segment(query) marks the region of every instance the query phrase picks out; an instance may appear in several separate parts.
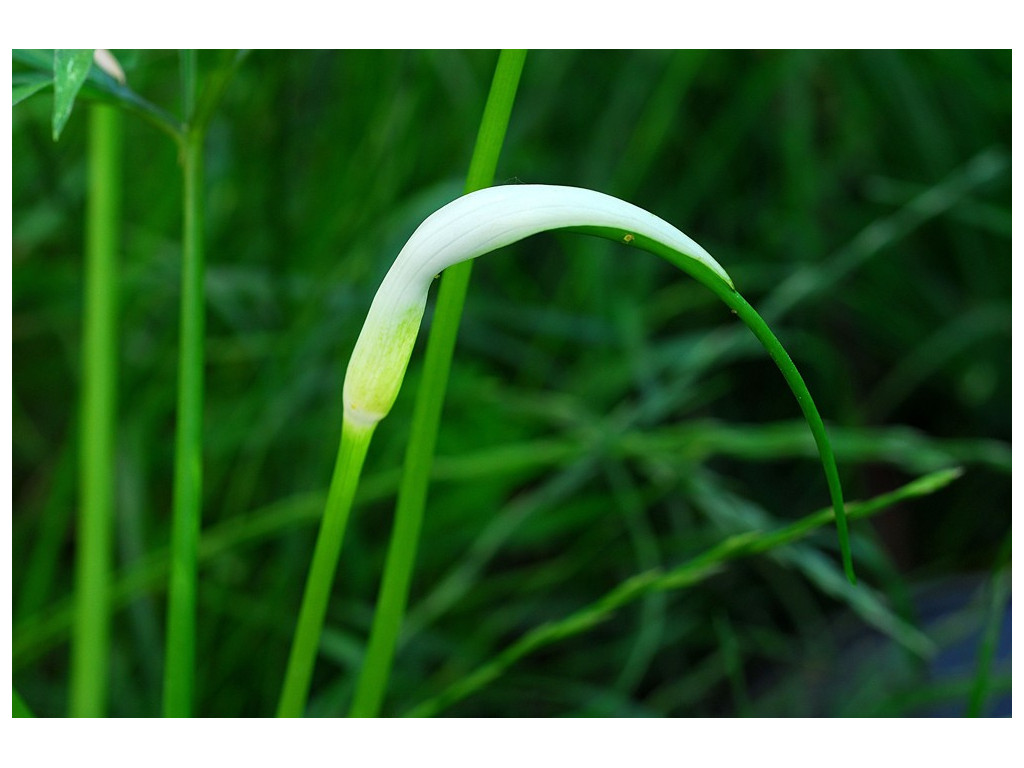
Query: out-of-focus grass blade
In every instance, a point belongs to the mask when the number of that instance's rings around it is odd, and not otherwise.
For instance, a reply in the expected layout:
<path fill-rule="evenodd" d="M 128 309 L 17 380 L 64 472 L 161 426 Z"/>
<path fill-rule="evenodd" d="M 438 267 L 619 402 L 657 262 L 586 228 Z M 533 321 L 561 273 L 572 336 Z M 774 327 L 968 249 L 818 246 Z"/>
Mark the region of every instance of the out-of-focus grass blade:
<path fill-rule="evenodd" d="M 940 182 L 928 188 L 892 214 L 874 220 L 824 262 L 804 266 L 788 275 L 760 304 L 761 314 L 770 322 L 774 322 L 798 304 L 815 295 L 821 295 L 838 284 L 883 250 L 905 237 L 924 223 L 952 209 L 981 186 L 999 177 L 1011 168 L 1009 156 L 1001 147 L 990 147 L 977 154 L 968 161 L 951 172 Z"/>
<path fill-rule="evenodd" d="M 978 669 L 970 695 L 967 708 L 967 717 L 977 717 L 983 715 L 986 698 L 992 685 L 991 674 L 999 640 L 1000 629 L 1006 614 L 1006 605 L 1010 598 L 1011 575 L 1008 561 L 1012 541 L 1008 536 L 998 559 L 997 569 L 989 585 L 990 597 L 984 631 L 978 652 Z"/>
<path fill-rule="evenodd" d="M 687 670 L 687 674 L 666 682 L 654 689 L 645 700 L 645 704 L 655 710 L 662 713 L 675 711 L 686 712 L 710 696 L 715 686 L 720 685 L 727 675 L 723 654 L 709 654 L 705 659 L 695 663 Z"/>
<path fill-rule="evenodd" d="M 52 119 L 53 141 L 58 140 L 72 112 L 75 100 L 91 69 L 93 57 L 93 49 L 55 49 L 53 62 L 54 100 Z"/>
<path fill-rule="evenodd" d="M 650 523 L 641 493 L 620 463 L 606 462 L 605 469 L 612 491 L 615 507 L 621 511 L 626 529 L 632 542 L 638 569 L 645 570 L 657 568 L 662 565 L 657 536 Z M 666 599 L 664 594 L 655 593 L 645 598 L 641 607 L 635 639 L 618 679 L 616 687 L 621 691 L 630 691 L 638 686 L 653 660 L 664 635 L 666 623 Z"/>
<path fill-rule="evenodd" d="M 257 513 L 249 520 L 236 519 L 213 527 L 204 533 L 199 550 L 199 562 L 208 561 L 225 551 L 246 541 L 259 540 L 274 531 L 281 531 L 300 524 L 310 525 L 315 522 L 325 497 L 321 492 L 295 496 L 273 504 Z M 66 636 L 72 617 L 72 607 L 69 600 L 64 600 L 50 609 L 21 622 L 14 628 L 12 648 L 13 666 L 17 669 L 31 662 L 55 646 Z M 111 588 L 111 606 L 114 611 L 123 607 L 141 594 L 165 588 L 168 569 L 168 552 L 163 548 L 144 558 L 117 579 Z"/>
<path fill-rule="evenodd" d="M 316 492 L 291 496 L 203 531 L 198 554 L 200 563 L 204 563 L 233 548 L 274 537 L 293 528 L 312 525 L 322 510 L 325 494 Z M 551 464 L 557 465 L 577 455 L 579 449 L 575 444 L 552 441 L 528 441 L 518 446 L 500 446 L 494 450 L 465 456 L 439 457 L 434 466 L 433 479 L 463 482 L 510 471 L 532 472 Z M 42 611 L 19 620 L 14 631 L 13 653 L 15 669 L 27 665 L 62 641 L 71 625 L 71 603 L 65 599 Z M 142 594 L 160 590 L 165 584 L 169 554 L 163 548 L 141 559 L 117 579 L 112 588 L 112 609 L 120 609 Z M 394 494 L 398 484 L 398 472 L 388 471 L 367 476 L 358 493 L 359 504 L 377 501 Z M 558 499 L 576 490 L 580 481 L 571 474 L 572 484 L 561 483 L 550 493 L 542 493 L 528 504 L 513 506 L 509 527 L 514 528 L 523 514 L 531 514 L 540 507 L 556 503 Z M 507 536 L 500 534 L 485 541 L 480 569 Z M 443 605 L 448 606 L 463 592 L 456 590 Z M 464 569 L 455 571 L 465 577 Z"/>
<path fill-rule="evenodd" d="M 12 689 L 13 694 L 12 717 L 17 718 L 30 718 L 35 716 L 28 707 L 16 689 Z"/>
<path fill-rule="evenodd" d="M 20 75 L 16 75 L 12 77 L 12 106 L 15 106 L 53 83 L 53 79 L 45 74 L 39 73 L 27 73 Z"/>
<path fill-rule="evenodd" d="M 36 69 L 52 74 L 53 60 L 53 53 L 52 49 L 12 49 L 12 61 Z"/>
<path fill-rule="evenodd" d="M 698 420 L 649 432 L 631 432 L 622 437 L 621 445 L 627 455 L 641 457 L 659 456 L 698 463 L 722 456 L 751 461 L 776 461 L 782 458 L 801 456 L 811 459 L 817 456 L 814 445 L 803 421 L 789 421 L 764 424 L 733 424 L 711 420 Z M 965 464 L 980 465 L 997 471 L 1010 473 L 1012 452 L 1008 443 L 990 439 L 936 439 L 911 428 L 900 426 L 878 428 L 830 426 L 830 434 L 838 460 L 845 464 L 884 463 L 915 473 L 925 473 Z"/>
<path fill-rule="evenodd" d="M 739 426 L 706 420 L 649 432 L 630 432 L 621 438 L 621 447 L 628 456 L 648 458 L 664 455 L 693 462 L 724 455 L 749 461 L 772 460 L 789 456 L 814 456 L 814 445 L 802 421 Z M 838 457 L 845 463 L 876 461 L 902 467 L 910 471 L 932 471 L 957 464 L 974 463 L 1009 472 L 1011 455 L 1009 446 L 994 440 L 938 440 L 906 428 L 854 429 L 833 427 L 831 433 Z M 530 494 L 509 505 L 486 529 L 464 558 L 455 562 L 446 577 L 410 612 L 408 632 L 402 637 L 405 643 L 457 602 L 516 529 L 539 509 L 552 507 L 598 471 L 593 457 L 565 478 L 558 474 Z M 556 467 L 587 455 L 585 447 L 572 440 L 561 441 L 548 439 L 503 446 L 463 456 L 438 456 L 433 473 L 434 481 L 473 482 L 504 471 L 532 473 L 549 466 Z M 233 548 L 277 536 L 286 531 L 314 523 L 324 496 L 320 492 L 286 498 L 204 531 L 200 547 L 201 563 Z M 39 613 L 37 601 L 19 610 L 14 635 L 14 662 L 18 669 L 60 643 L 69 626 L 70 604 L 64 600 Z M 166 575 L 167 553 L 162 550 L 151 553 L 117 579 L 113 587 L 112 606 L 117 611 L 142 594 L 158 589 Z M 360 504 L 376 501 L 393 495 L 399 478 L 395 470 L 369 474 L 359 490 Z"/>
<path fill-rule="evenodd" d="M 962 224 L 999 237 L 1010 239 L 1012 235 L 1012 211 L 1008 208 L 979 199 L 978 196 L 967 196 L 949 212 L 950 219 Z M 864 189 L 865 194 L 871 201 L 886 205 L 901 206 L 925 190 L 926 186 L 899 179 L 880 176 L 866 180 Z"/>
<path fill-rule="evenodd" d="M 18 587 L 14 604 L 14 617 L 19 622 L 40 610 L 51 597 L 55 578 L 58 573 L 64 548 L 69 537 L 72 512 L 75 508 L 74 499 L 76 476 L 74 441 L 69 439 L 61 448 L 52 473 L 51 491 L 42 511 L 42 519 L 47 520 L 47 525 L 42 526 L 23 571 L 19 570 Z"/>
<path fill-rule="evenodd" d="M 619 157 L 612 184 L 615 195 L 626 199 L 632 197 L 672 134 L 675 119 L 685 100 L 691 85 L 706 57 L 704 51 L 677 51 L 672 56 L 661 78 L 636 121 L 626 146 Z"/>
<path fill-rule="evenodd" d="M 738 638 L 736 632 L 728 618 L 727 614 L 723 613 L 714 617 L 713 624 L 718 641 L 719 651 L 723 661 L 723 665 L 728 675 L 736 714 L 742 717 L 751 716 L 751 705 L 743 667 L 743 661 Z"/>
<path fill-rule="evenodd" d="M 530 631 L 491 660 L 455 682 L 436 696 L 423 702 L 407 712 L 407 716 L 422 717 L 437 714 L 498 678 L 514 663 L 534 651 L 558 641 L 581 633 L 605 621 L 619 608 L 653 591 L 663 591 L 691 586 L 722 570 L 730 560 L 780 547 L 800 539 L 834 520 L 834 512 L 830 507 L 770 532 L 749 531 L 730 537 L 698 556 L 667 572 L 658 569 L 638 574 L 626 580 L 599 599 L 561 620 L 544 624 Z M 898 489 L 865 502 L 855 502 L 847 505 L 847 513 L 851 520 L 871 516 L 905 499 L 930 494 L 942 488 L 960 476 L 960 469 L 950 469 L 924 476 Z"/>
<path fill-rule="evenodd" d="M 919 656 L 929 656 L 935 651 L 934 645 L 924 634 L 891 611 L 877 592 L 866 585 L 851 586 L 840 570 L 817 550 L 804 546 L 772 548 L 769 555 L 783 564 L 797 569 L 824 593 L 844 602 L 866 622 Z M 699 472 L 694 480 L 695 490 L 694 498 L 698 506 L 704 508 L 715 524 L 737 534 L 743 531 L 767 529 L 773 524 L 772 516 L 750 501 L 731 493 L 706 472 Z"/>
<path fill-rule="evenodd" d="M 1012 311 L 1009 304 L 995 303 L 976 308 L 951 318 L 949 322 L 937 329 L 914 349 L 903 356 L 900 361 L 879 383 L 867 399 L 864 407 L 876 421 L 886 416 L 919 386 L 959 355 L 969 352 L 973 347 L 987 338 L 998 335 L 1010 336 Z"/>

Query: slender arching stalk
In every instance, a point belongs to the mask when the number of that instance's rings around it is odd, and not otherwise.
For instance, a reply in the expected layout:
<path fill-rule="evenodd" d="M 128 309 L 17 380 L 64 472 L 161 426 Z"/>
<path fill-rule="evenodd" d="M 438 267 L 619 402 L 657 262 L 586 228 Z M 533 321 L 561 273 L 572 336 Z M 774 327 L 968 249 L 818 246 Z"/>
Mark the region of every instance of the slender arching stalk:
<path fill-rule="evenodd" d="M 845 511 L 840 479 L 832 448 L 822 419 L 801 375 L 787 352 L 765 322 L 752 306 L 736 290 L 729 293 L 715 291 L 737 315 L 763 345 L 782 374 L 797 400 L 814 438 L 823 466 L 835 517 L 841 548 L 844 569 L 849 582 L 856 583 L 849 543 L 848 523 Z"/>
<path fill-rule="evenodd" d="M 667 222 L 631 204 L 591 190 L 565 186 L 513 185 L 478 190 L 453 201 L 426 219 L 403 247 L 375 296 L 349 362 L 344 385 L 343 437 L 339 455 L 359 450 L 360 461 L 338 466 L 331 487 L 354 488 L 343 495 L 350 504 L 363 455 L 373 427 L 390 412 L 400 389 L 424 312 L 429 288 L 437 274 L 454 268 L 455 288 L 449 293 L 442 284 L 441 299 L 452 303 L 438 309 L 428 349 L 423 382 L 414 413 L 405 474 L 401 485 L 395 523 L 369 644 L 350 712 L 354 716 L 376 716 L 383 700 L 407 598 L 425 504 L 427 481 L 467 278 L 466 265 L 479 256 L 543 231 L 574 230 L 594 234 L 663 256 L 707 286 L 737 314 L 768 351 L 794 393 L 815 438 L 827 478 L 838 526 L 846 574 L 854 581 L 841 488 L 832 450 L 822 420 L 796 367 L 765 322 L 738 293 L 728 274 L 701 246 Z M 329 510 L 322 524 L 278 713 L 294 717 L 302 713 L 343 531 L 348 507 L 341 512 Z M 522 62 L 503 55 L 485 115 L 499 115 L 505 126 Z M 503 62 L 512 69 L 505 107 L 492 107 L 501 82 Z M 346 444 L 358 434 L 359 446 Z M 500 140 L 504 130 L 491 132 Z M 338 478 L 339 467 L 349 476 Z"/>
<path fill-rule="evenodd" d="M 832 498 L 846 572 L 851 582 L 855 582 L 839 476 L 826 430 L 807 387 L 788 354 L 757 312 L 741 297 L 726 270 L 697 243 L 665 221 L 636 206 L 601 193 L 574 187 L 538 185 L 514 185 L 484 189 L 461 197 L 428 217 L 403 247 L 374 297 L 348 365 L 343 392 L 345 433 L 355 429 L 366 433 L 390 412 L 401 387 L 427 301 L 428 291 L 435 273 L 545 231 L 572 230 L 603 237 L 662 256 L 712 290 L 744 322 L 769 353 L 795 395 L 816 441 Z M 387 623 L 381 631 L 390 643 L 374 661 L 380 665 L 371 667 L 367 660 L 351 713 L 371 717 L 379 707 L 408 587 L 420 519 L 416 517 L 405 541 L 393 541 L 388 560 L 399 562 L 392 582 L 386 573 L 380 601 L 391 601 Z"/>
<path fill-rule="evenodd" d="M 536 185 L 517 185 L 485 189 L 462 197 L 433 214 L 414 233 L 396 259 L 376 295 L 350 361 L 344 389 L 345 415 L 361 423 L 376 423 L 390 411 L 400 387 L 424 309 L 432 275 L 456 263 L 469 260 L 539 232 L 563 229 L 593 234 L 662 256 L 698 280 L 722 299 L 752 331 L 776 363 L 798 401 L 816 441 L 832 497 L 846 572 L 851 582 L 855 582 L 838 472 L 827 434 L 809 391 L 787 353 L 761 317 L 739 294 L 727 272 L 697 243 L 663 220 L 631 204 L 594 191 L 571 187 Z"/>
<path fill-rule="evenodd" d="M 840 479 L 832 448 L 822 419 L 801 375 L 787 352 L 764 320 L 733 286 L 727 284 L 698 263 L 657 241 L 641 235 L 637 235 L 626 242 L 661 256 L 690 274 L 720 298 L 750 330 L 766 350 L 779 369 L 797 400 L 814 438 L 823 466 L 835 516 L 845 573 L 850 583 L 856 583 L 849 543 L 848 523 L 845 512 Z M 617 240 L 618 232 L 610 230 L 578 228 L 582 231 Z"/>
<path fill-rule="evenodd" d="M 87 221 L 83 318 L 81 428 L 79 473 L 80 503 L 75 572 L 75 623 L 71 645 L 70 712 L 71 716 L 97 717 L 105 715 L 109 674 L 112 541 L 114 526 L 114 452 L 116 419 L 118 270 L 117 265 L 121 199 L 121 148 L 122 116 L 115 106 L 93 106 L 89 126 Z"/>

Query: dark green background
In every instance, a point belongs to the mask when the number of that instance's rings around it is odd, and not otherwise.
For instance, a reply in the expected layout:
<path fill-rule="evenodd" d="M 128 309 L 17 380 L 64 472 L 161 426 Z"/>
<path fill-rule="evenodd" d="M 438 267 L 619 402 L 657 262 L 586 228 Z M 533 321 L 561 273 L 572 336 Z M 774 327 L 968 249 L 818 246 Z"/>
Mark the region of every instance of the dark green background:
<path fill-rule="evenodd" d="M 826 586 L 839 574 L 834 532 L 827 531 L 799 550 L 815 567 L 766 556 L 744 560 L 696 587 L 637 603 L 589 633 L 543 650 L 449 712 L 462 715 L 793 715 L 961 713 L 973 675 L 988 574 L 1010 529 L 1010 52 L 534 52 L 529 53 L 496 181 L 583 185 L 627 199 L 669 220 L 706 247 L 769 320 L 801 369 L 834 436 L 848 498 L 867 498 L 940 466 L 964 466 L 965 476 L 939 493 L 854 526 L 858 570 L 875 603 L 921 629 L 936 646 L 923 658 L 877 630 Z M 399 653 L 385 712 L 395 715 L 444 688 L 539 623 L 564 616 L 638 571 L 679 562 L 750 523 L 752 512 L 787 521 L 828 505 L 824 481 L 794 401 L 768 358 L 709 292 L 653 257 L 580 236 L 547 234 L 486 257 L 474 271 L 450 386 L 412 602 L 413 618 L 452 568 L 463 568 L 452 605 L 420 628 Z M 255 52 L 244 61 L 212 123 L 208 141 L 207 360 L 204 527 L 218 532 L 277 508 L 286 523 L 204 559 L 200 588 L 199 715 L 269 715 L 273 710 L 340 427 L 343 369 L 376 286 L 403 242 L 426 215 L 460 193 L 496 57 L 493 52 Z M 58 625 L 72 586 L 87 101 L 80 100 L 59 143 L 50 139 L 51 91 L 43 91 L 13 110 L 13 498 L 15 684 L 37 714 L 62 714 L 66 709 L 67 635 Z M 117 554 L 120 573 L 154 562 L 155 574 L 115 616 L 112 715 L 158 713 L 164 596 L 159 554 L 168 541 L 179 299 L 180 175 L 174 144 L 145 122 L 125 117 Z M 377 431 L 342 560 L 311 703 L 314 714 L 344 713 L 372 613 L 422 349 L 420 345 L 394 412 Z M 176 115 L 181 110 L 175 52 L 119 52 L 133 89 Z M 17 641 L 49 620 L 51 633 L 27 646 Z M 1010 680 L 1006 660 L 997 667 L 997 688 Z"/>

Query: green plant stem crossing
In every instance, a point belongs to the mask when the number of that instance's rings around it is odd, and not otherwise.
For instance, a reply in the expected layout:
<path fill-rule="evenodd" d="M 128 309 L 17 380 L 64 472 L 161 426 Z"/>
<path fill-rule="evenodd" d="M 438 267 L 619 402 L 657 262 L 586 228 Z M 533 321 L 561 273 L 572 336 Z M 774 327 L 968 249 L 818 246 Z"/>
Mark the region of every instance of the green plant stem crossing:
<path fill-rule="evenodd" d="M 432 326 L 428 340 L 422 383 L 417 393 L 402 479 L 398 494 L 394 526 L 370 639 L 350 712 L 351 716 L 372 717 L 378 714 L 385 693 L 406 604 L 419 541 L 438 429 L 457 335 L 472 268 L 472 260 L 451 266 L 443 273 Z M 468 173 L 465 190 L 467 194 L 492 184 L 526 56 L 524 50 L 504 50 L 499 56 Z"/>

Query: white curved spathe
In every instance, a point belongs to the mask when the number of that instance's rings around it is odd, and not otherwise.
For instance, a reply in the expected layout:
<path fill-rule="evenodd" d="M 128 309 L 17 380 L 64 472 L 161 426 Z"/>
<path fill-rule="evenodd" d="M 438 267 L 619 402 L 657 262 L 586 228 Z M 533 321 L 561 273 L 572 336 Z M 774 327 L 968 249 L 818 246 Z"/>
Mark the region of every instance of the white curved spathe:
<path fill-rule="evenodd" d="M 349 362 L 344 385 L 345 418 L 362 425 L 374 425 L 389 412 L 398 393 L 415 342 L 431 282 L 444 269 L 459 262 L 471 259 L 544 231 L 580 227 L 621 230 L 627 243 L 634 236 L 644 236 L 703 264 L 732 288 L 731 277 L 700 245 L 666 221 L 634 205 L 602 193 L 575 187 L 544 185 L 509 185 L 488 188 L 460 197 L 432 214 L 419 226 L 402 249 L 377 292 Z"/>

